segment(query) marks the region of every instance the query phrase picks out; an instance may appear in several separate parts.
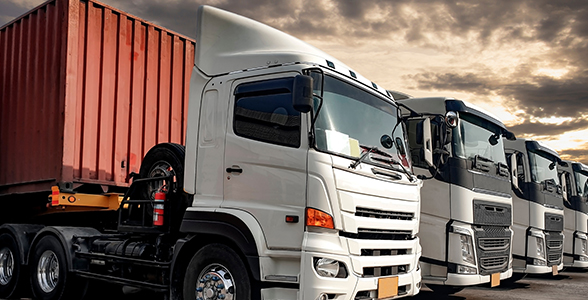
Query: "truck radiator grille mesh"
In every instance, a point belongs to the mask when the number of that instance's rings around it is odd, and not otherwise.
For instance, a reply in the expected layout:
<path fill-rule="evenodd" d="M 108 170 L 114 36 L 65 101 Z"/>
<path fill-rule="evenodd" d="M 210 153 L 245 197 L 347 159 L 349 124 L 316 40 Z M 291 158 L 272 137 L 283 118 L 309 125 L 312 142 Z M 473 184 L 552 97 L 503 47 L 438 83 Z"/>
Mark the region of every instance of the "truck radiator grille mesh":
<path fill-rule="evenodd" d="M 507 271 L 510 254 L 511 230 L 506 226 L 474 226 L 474 236 L 477 246 L 477 257 L 480 268 L 480 275 L 487 275 L 498 272 L 502 272 Z"/>
<path fill-rule="evenodd" d="M 545 236 L 547 248 L 547 266 L 557 265 L 561 263 L 563 252 L 563 235 L 559 232 L 551 232 L 547 231 Z"/>

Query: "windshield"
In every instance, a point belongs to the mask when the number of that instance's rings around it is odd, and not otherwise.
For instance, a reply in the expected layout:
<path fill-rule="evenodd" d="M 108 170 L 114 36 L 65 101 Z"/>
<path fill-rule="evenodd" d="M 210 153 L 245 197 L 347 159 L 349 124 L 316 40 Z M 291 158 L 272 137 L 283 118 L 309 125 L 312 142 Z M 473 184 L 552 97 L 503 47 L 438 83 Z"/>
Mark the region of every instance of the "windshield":
<path fill-rule="evenodd" d="M 588 197 L 588 174 L 581 172 L 576 171 L 575 173 L 574 171 L 575 177 L 577 194 L 578 196 L 587 197 Z"/>
<path fill-rule="evenodd" d="M 452 136 L 452 143 L 453 151 L 455 156 L 467 159 L 473 158 L 478 155 L 498 163 L 506 164 L 503 142 L 499 137 L 496 144 L 492 145 L 489 140 L 490 136 L 500 132 L 499 128 L 495 125 L 483 119 L 465 114 L 460 114 L 460 118 L 459 125 L 453 129 Z"/>
<path fill-rule="evenodd" d="M 532 181 L 537 183 L 541 183 L 546 180 L 553 179 L 557 185 L 558 181 L 558 176 L 557 169 L 555 163 L 553 159 L 546 155 L 542 156 L 540 152 L 535 152 L 529 151 L 529 157 L 531 172 Z"/>
<path fill-rule="evenodd" d="M 378 97 L 348 83 L 325 74 L 323 92 L 322 90 L 323 102 L 315 122 L 316 144 L 317 149 L 336 154 L 358 158 L 367 149 L 364 147 L 377 147 L 407 168 L 411 166 L 407 150 L 403 124 L 398 122 L 398 108 L 389 101 Z M 312 73 L 315 85 L 314 94 L 321 95 L 321 73 Z M 319 107 L 319 99 L 315 96 L 315 114 Z M 381 143 L 385 139 L 389 143 Z"/>

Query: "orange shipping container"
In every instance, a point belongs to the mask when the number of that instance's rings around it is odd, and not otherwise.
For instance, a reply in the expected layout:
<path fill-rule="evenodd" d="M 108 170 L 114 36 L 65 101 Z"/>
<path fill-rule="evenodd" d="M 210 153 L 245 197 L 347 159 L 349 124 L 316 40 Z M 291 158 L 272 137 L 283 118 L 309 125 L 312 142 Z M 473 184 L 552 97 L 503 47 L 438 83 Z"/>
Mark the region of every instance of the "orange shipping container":
<path fill-rule="evenodd" d="M 189 81 L 194 62 L 195 41 L 93 0 L 54 0 L 47 2 L 0 28 L 0 195 L 49 191 L 51 186 L 58 183 L 95 184 L 106 186 L 127 186 L 130 172 L 138 172 L 142 158 L 153 145 L 164 142 L 184 143 L 187 113 Z"/>

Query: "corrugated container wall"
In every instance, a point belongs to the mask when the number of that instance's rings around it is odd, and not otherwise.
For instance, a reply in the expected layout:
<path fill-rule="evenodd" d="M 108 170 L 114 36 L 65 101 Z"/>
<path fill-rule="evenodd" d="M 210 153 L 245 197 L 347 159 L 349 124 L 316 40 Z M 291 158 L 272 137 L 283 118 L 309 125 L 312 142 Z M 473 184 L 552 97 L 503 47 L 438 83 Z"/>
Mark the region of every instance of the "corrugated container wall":
<path fill-rule="evenodd" d="M 194 41 L 95 1 L 55 0 L 43 4 L 0 29 L 0 195 L 48 190 L 50 186 L 60 182 L 95 183 L 110 186 L 128 186 L 129 172 L 138 172 L 143 155 L 155 144 L 165 142 L 184 143 L 187 113 L 189 82 L 194 60 Z"/>

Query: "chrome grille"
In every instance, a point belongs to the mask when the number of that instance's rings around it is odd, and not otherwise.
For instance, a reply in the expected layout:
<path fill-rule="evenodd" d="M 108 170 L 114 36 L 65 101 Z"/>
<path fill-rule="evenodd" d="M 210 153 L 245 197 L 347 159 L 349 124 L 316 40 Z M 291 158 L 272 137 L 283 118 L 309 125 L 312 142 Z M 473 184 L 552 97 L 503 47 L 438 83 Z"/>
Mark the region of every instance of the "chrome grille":
<path fill-rule="evenodd" d="M 482 258 L 480 259 L 481 265 L 483 268 L 487 269 L 491 269 L 500 268 L 504 266 L 508 263 L 508 258 L 507 256 L 503 256 L 501 257 L 490 257 Z"/>
<path fill-rule="evenodd" d="M 398 212 L 387 211 L 365 208 L 357 207 L 356 210 L 355 216 L 362 217 L 374 218 L 379 219 L 404 220 L 412 220 L 414 217 L 414 213 Z"/>

